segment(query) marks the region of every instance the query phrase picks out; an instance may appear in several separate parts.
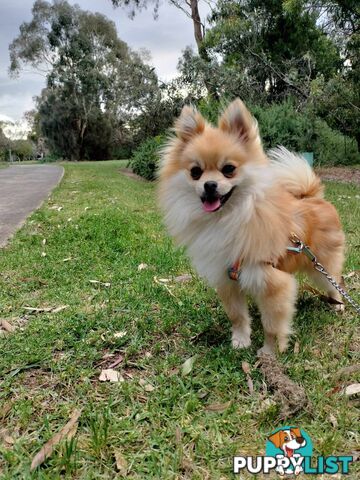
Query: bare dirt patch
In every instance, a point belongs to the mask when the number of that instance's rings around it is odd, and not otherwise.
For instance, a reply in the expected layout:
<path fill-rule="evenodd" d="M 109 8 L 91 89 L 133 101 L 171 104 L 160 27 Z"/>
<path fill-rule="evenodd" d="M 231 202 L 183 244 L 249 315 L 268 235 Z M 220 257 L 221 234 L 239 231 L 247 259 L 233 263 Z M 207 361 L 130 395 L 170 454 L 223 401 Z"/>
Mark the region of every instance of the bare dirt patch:
<path fill-rule="evenodd" d="M 337 181 L 345 183 L 352 183 L 360 185 L 360 167 L 325 167 L 323 168 L 319 168 L 315 169 L 316 172 L 320 177 L 323 180 Z"/>

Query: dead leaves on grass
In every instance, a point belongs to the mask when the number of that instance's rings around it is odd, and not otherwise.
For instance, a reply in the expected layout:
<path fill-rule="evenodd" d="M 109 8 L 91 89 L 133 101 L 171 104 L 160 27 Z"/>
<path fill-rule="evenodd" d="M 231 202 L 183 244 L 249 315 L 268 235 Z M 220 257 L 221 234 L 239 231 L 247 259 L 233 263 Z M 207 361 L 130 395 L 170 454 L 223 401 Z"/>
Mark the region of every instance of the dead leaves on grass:
<path fill-rule="evenodd" d="M 114 449 L 114 454 L 116 465 L 116 467 L 118 471 L 121 476 L 126 476 L 128 467 L 128 463 L 127 461 L 120 450 L 118 449 Z"/>
<path fill-rule="evenodd" d="M 0 319 L 0 324 L 1 330 L 7 333 L 13 333 L 16 329 L 16 327 L 11 324 L 5 319 Z"/>
<path fill-rule="evenodd" d="M 22 307 L 30 314 L 49 313 L 58 313 L 68 308 L 68 305 L 60 305 L 62 306 L 54 307 Z"/>
<path fill-rule="evenodd" d="M 108 368 L 101 371 L 99 378 L 99 380 L 103 382 L 108 381 L 115 383 L 120 382 L 124 382 L 124 379 L 120 373 L 112 368 Z"/>
<path fill-rule="evenodd" d="M 69 421 L 64 425 L 58 433 L 57 433 L 47 442 L 45 444 L 35 456 L 32 461 L 30 469 L 32 471 L 42 464 L 45 460 L 51 456 L 55 448 L 61 441 L 65 439 L 70 440 L 76 433 L 79 419 L 81 414 L 81 410 L 77 409 L 72 413 Z"/>
<path fill-rule="evenodd" d="M 222 403 L 218 403 L 210 404 L 205 407 L 205 410 L 212 412 L 222 412 L 226 410 L 231 406 L 232 402 L 233 401 L 227 401 L 229 402 Z"/>
<path fill-rule="evenodd" d="M 97 285 L 102 286 L 108 288 L 112 285 L 111 284 L 110 282 L 104 282 L 97 280 L 89 280 L 90 283 L 94 285 Z"/>
<path fill-rule="evenodd" d="M 250 372 L 251 371 L 249 363 L 248 363 L 244 361 L 242 363 L 242 369 L 246 376 L 246 379 L 250 394 L 253 394 L 254 390 L 254 387 L 253 382 L 251 377 Z"/>
<path fill-rule="evenodd" d="M 197 357 L 197 355 L 194 355 L 186 360 L 183 364 L 181 370 L 182 376 L 186 376 L 192 371 L 194 363 Z"/>

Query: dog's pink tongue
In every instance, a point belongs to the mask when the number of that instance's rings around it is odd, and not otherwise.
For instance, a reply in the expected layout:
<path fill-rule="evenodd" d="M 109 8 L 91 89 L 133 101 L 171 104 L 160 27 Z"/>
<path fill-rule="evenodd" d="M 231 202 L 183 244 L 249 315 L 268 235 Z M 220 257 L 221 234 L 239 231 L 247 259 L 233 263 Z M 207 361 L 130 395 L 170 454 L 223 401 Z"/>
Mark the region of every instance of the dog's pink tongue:
<path fill-rule="evenodd" d="M 220 207 L 220 199 L 216 199 L 216 200 L 212 202 L 206 201 L 203 204 L 203 209 L 207 212 L 212 212 L 216 210 Z"/>

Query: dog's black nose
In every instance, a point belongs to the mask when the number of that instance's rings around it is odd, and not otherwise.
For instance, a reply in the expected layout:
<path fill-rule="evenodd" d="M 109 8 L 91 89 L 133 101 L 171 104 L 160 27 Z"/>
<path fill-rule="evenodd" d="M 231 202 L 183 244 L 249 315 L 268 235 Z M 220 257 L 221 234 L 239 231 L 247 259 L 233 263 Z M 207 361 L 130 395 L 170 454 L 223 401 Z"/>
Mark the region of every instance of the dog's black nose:
<path fill-rule="evenodd" d="M 302 444 L 304 442 L 304 438 L 300 436 L 301 437 L 296 437 L 296 439 L 297 443 Z"/>
<path fill-rule="evenodd" d="M 207 194 L 213 194 L 216 192 L 218 184 L 214 181 L 206 181 L 204 185 L 204 189 Z"/>

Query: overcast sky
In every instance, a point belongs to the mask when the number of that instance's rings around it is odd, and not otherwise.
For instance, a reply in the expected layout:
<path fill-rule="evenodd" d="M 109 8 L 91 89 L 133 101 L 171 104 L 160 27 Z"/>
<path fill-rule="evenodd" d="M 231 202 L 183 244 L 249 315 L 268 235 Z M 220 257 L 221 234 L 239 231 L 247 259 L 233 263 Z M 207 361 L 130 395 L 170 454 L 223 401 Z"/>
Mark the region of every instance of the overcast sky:
<path fill-rule="evenodd" d="M 134 20 L 130 20 L 125 12 L 121 9 L 114 10 L 110 0 L 67 0 L 72 4 L 78 4 L 83 10 L 97 11 L 104 14 L 116 23 L 119 37 L 128 43 L 135 50 L 145 48 L 150 51 L 152 58 L 151 62 L 155 67 L 159 77 L 164 80 L 168 80 L 176 75 L 176 67 L 178 59 L 183 49 L 188 45 L 194 45 L 192 24 L 190 19 L 174 7 L 169 5 L 166 0 L 162 0 L 158 21 L 154 21 L 152 11 L 144 11 L 136 16 Z M 0 0 L 0 120 L 7 118 L 19 121 L 25 111 L 30 110 L 33 106 L 32 96 L 39 94 L 44 85 L 44 78 L 37 74 L 31 73 L 21 73 L 19 79 L 11 79 L 8 74 L 9 61 L 8 46 L 18 34 L 20 23 L 31 20 L 31 10 L 34 0 Z M 205 2 L 202 6 L 202 15 L 206 15 L 209 10 Z"/>

